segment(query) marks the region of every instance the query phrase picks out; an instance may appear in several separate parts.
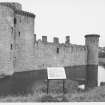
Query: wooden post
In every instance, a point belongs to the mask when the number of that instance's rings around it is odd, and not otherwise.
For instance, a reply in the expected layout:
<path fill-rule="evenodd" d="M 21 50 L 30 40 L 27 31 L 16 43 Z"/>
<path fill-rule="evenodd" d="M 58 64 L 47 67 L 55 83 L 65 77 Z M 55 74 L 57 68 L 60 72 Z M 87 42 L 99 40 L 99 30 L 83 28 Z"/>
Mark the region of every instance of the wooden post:
<path fill-rule="evenodd" d="M 63 78 L 63 94 L 65 94 L 65 82 Z"/>
<path fill-rule="evenodd" d="M 49 85 L 49 79 L 47 79 L 47 93 L 48 95 Z"/>

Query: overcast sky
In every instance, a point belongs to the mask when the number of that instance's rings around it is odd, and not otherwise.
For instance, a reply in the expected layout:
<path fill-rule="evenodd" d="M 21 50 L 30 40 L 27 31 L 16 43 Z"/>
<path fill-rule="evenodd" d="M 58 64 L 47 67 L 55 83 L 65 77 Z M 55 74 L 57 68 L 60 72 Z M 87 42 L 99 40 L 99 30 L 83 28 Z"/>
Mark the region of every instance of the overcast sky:
<path fill-rule="evenodd" d="M 105 46 L 105 0 L 0 0 L 1 1 L 14 1 L 18 2 L 22 4 L 24 10 L 29 11 L 35 14 L 36 15 L 35 24 L 35 32 L 37 35 L 38 40 L 43 35 L 49 36 L 48 37 L 48 41 L 52 41 L 55 36 L 59 37 L 61 43 L 65 41 L 65 36 L 70 35 L 70 39 L 71 43 L 78 44 L 85 44 L 84 35 L 89 34 L 95 33 L 96 34 L 100 34 L 100 46 Z"/>

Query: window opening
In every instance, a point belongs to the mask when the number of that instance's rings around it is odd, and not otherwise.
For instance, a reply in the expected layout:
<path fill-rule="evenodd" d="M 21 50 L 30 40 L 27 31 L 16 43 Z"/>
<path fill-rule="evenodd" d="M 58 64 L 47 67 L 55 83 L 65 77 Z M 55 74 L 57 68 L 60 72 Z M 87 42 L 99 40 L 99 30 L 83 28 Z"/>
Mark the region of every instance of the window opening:
<path fill-rule="evenodd" d="M 20 36 L 20 31 L 19 33 L 19 38 Z"/>
<path fill-rule="evenodd" d="M 16 18 L 14 18 L 14 24 L 18 23 L 17 22 Z"/>
<path fill-rule="evenodd" d="M 59 52 L 59 48 L 57 48 L 57 55 Z"/>
<path fill-rule="evenodd" d="M 13 45 L 11 43 L 11 51 L 13 49 Z"/>

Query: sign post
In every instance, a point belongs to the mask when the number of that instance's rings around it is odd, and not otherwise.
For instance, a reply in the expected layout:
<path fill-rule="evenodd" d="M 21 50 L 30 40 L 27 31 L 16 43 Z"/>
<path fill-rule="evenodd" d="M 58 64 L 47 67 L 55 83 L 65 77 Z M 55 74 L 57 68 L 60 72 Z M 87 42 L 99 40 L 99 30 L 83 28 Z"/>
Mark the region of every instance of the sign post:
<path fill-rule="evenodd" d="M 64 87 L 65 88 L 64 86 L 65 84 L 64 83 L 64 79 L 66 79 L 66 75 L 64 67 L 48 67 L 47 70 L 48 79 L 47 82 L 47 93 L 48 95 L 49 86 L 49 82 L 50 78 L 52 80 L 63 80 L 63 94 L 65 91 Z"/>
<path fill-rule="evenodd" d="M 65 94 L 65 82 L 63 78 L 63 94 Z"/>
<path fill-rule="evenodd" d="M 49 85 L 49 79 L 47 79 L 47 93 L 48 95 Z"/>

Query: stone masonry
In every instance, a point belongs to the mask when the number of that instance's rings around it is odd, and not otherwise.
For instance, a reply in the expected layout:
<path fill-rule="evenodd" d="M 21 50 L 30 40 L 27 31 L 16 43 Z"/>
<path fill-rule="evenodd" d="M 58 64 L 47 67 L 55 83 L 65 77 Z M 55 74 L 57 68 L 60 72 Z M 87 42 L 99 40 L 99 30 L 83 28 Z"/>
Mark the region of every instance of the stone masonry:
<path fill-rule="evenodd" d="M 57 67 L 62 66 L 64 67 L 71 66 L 92 65 L 97 66 L 98 64 L 98 51 L 99 35 L 95 34 L 87 35 L 85 37 L 85 42 L 86 42 L 84 46 L 80 45 L 72 44 L 70 42 L 70 36 L 66 36 L 66 38 L 65 43 L 59 43 L 59 40 L 56 36 L 53 41 L 54 42 L 48 42 L 47 40 L 47 36 L 42 36 L 42 40 L 36 40 L 36 34 L 34 34 L 34 23 L 35 15 L 32 13 L 27 12 L 22 10 L 22 5 L 18 3 L 10 2 L 1 2 L 0 5 L 0 75 L 11 75 L 15 72 L 29 71 L 36 70 L 46 69 L 48 67 Z"/>

